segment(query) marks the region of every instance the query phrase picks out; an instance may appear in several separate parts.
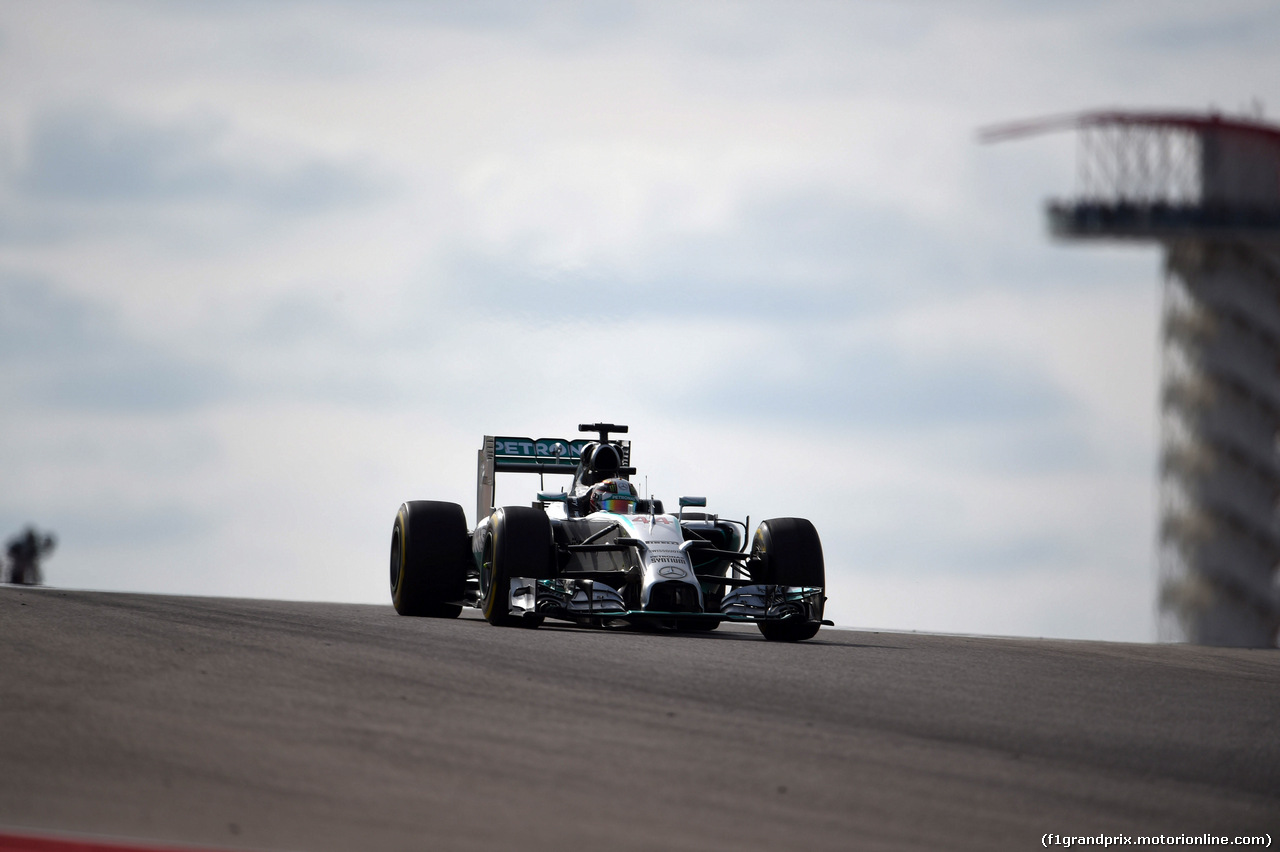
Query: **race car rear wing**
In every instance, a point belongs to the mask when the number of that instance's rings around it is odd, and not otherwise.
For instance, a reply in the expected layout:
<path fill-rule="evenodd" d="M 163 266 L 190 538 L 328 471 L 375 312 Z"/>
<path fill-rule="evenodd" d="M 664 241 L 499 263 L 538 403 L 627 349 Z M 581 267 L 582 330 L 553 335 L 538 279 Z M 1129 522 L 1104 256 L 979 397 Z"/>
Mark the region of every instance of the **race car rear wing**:
<path fill-rule="evenodd" d="M 494 505 L 494 489 L 497 473 L 525 473 L 574 475 L 578 467 L 582 448 L 592 441 L 585 439 L 569 440 L 561 438 L 546 438 L 532 439 L 523 437 L 485 436 L 483 445 L 478 452 L 477 522 L 488 516 Z M 624 470 L 629 467 L 630 441 L 610 440 L 619 450 Z"/>

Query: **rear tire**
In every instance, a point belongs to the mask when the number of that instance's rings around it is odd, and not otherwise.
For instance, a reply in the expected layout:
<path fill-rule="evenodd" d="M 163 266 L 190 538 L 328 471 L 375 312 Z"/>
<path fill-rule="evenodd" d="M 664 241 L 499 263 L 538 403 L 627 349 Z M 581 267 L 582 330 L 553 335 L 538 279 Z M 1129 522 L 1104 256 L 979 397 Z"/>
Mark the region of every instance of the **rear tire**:
<path fill-rule="evenodd" d="M 761 522 L 752 544 L 752 554 L 747 566 L 752 581 L 761 584 L 825 588 L 825 570 L 822 549 L 818 534 L 810 520 L 799 518 L 777 518 Z M 792 642 L 809 639 L 816 635 L 820 627 L 818 622 L 798 620 L 757 624 L 759 629 L 767 640 Z"/>
<path fill-rule="evenodd" d="M 531 507 L 514 506 L 500 508 L 491 516 L 490 529 L 484 550 L 481 578 L 483 597 L 483 611 L 486 619 L 495 626 L 517 626 L 535 628 L 543 622 L 543 616 L 510 615 L 509 608 L 510 579 L 514 577 L 549 579 L 556 577 L 553 533 L 550 521 L 543 510 Z"/>
<path fill-rule="evenodd" d="M 457 504 L 435 501 L 410 501 L 401 505 L 393 527 L 390 560 L 390 585 L 393 605 L 400 615 L 454 618 L 460 613 L 470 552 L 469 537 L 462 507 Z"/>

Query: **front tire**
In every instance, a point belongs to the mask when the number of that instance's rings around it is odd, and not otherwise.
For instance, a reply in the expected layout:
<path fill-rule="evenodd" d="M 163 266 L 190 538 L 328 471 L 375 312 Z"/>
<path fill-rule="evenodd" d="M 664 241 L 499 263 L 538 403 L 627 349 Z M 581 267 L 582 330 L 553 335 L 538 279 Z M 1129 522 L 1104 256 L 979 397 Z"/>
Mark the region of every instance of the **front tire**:
<path fill-rule="evenodd" d="M 390 585 L 393 605 L 400 615 L 454 618 L 460 613 L 470 552 L 469 538 L 463 508 L 458 504 L 435 501 L 409 501 L 400 506 L 393 528 L 390 559 Z"/>
<path fill-rule="evenodd" d="M 782 622 L 780 623 L 760 623 L 757 626 L 767 641 L 790 642 L 804 641 L 812 638 L 819 632 L 820 624 L 812 622 Z"/>
<path fill-rule="evenodd" d="M 555 559 L 552 526 L 545 512 L 533 507 L 512 506 L 497 509 L 492 516 L 482 562 L 481 579 L 483 594 L 483 611 L 486 619 L 495 626 L 537 627 L 543 622 L 543 616 L 511 615 L 509 609 L 510 579 L 514 577 L 550 579 L 555 577 Z"/>
<path fill-rule="evenodd" d="M 825 568 L 819 535 L 810 520 L 799 518 L 780 518 L 763 521 L 757 530 L 748 567 L 751 578 L 756 583 L 775 585 L 825 588 Z M 817 634 L 821 624 L 815 621 L 803 621 L 798 619 L 779 622 L 761 622 L 757 626 L 767 640 L 792 642 L 810 639 Z"/>

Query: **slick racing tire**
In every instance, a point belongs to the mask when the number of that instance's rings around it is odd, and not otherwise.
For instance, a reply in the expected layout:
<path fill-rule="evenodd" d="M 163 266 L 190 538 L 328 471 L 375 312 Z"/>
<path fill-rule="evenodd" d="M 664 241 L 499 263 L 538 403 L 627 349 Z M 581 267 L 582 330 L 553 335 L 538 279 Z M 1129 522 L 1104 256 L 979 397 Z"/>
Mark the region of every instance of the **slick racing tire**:
<path fill-rule="evenodd" d="M 511 577 L 549 579 L 555 576 L 555 559 L 553 533 L 549 519 L 543 510 L 531 507 L 511 506 L 497 509 L 491 517 L 489 533 L 486 540 L 481 569 L 481 585 L 483 597 L 483 613 L 490 623 L 497 626 L 538 627 L 543 620 L 542 616 L 511 615 L 508 607 Z"/>
<path fill-rule="evenodd" d="M 409 501 L 400 506 L 393 528 L 390 557 L 390 587 L 393 604 L 399 615 L 455 618 L 460 613 L 470 552 L 470 540 L 462 507 L 452 503 L 433 501 Z"/>
<path fill-rule="evenodd" d="M 800 518 L 778 518 L 761 522 L 754 538 L 748 568 L 752 581 L 761 584 L 825 588 L 825 571 L 822 549 L 818 533 L 810 521 Z M 758 624 L 760 631 L 767 640 L 792 642 L 809 639 L 816 635 L 821 625 L 816 622 L 799 620 Z"/>

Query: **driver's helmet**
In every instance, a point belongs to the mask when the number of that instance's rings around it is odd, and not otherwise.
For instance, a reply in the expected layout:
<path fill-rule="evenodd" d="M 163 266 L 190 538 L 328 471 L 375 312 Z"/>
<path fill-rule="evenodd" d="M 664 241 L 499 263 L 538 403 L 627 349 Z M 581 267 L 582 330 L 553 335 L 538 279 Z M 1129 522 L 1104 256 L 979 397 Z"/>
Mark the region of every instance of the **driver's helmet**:
<path fill-rule="evenodd" d="M 634 513 L 638 496 L 634 487 L 628 480 L 617 478 L 611 478 L 602 481 L 593 486 L 590 493 L 590 504 L 593 511 L 603 511 L 619 514 L 629 514 Z"/>

